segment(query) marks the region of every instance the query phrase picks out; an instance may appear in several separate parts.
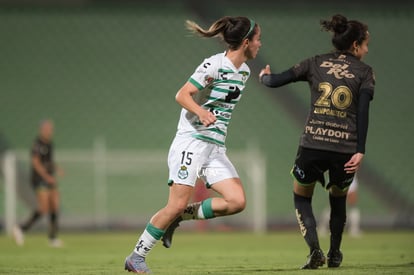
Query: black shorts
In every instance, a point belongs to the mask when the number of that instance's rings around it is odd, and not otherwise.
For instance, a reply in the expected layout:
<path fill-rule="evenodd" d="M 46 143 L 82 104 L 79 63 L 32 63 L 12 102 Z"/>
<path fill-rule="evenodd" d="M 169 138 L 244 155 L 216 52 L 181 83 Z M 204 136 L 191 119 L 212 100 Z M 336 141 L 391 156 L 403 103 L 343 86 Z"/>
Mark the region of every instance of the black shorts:
<path fill-rule="evenodd" d="M 326 188 L 329 189 L 332 185 L 336 185 L 340 189 L 344 191 L 350 186 L 354 177 L 354 174 L 349 174 L 344 171 L 344 164 L 349 161 L 353 154 L 340 153 L 328 151 L 299 147 L 292 172 L 293 175 L 298 182 L 303 185 L 307 185 L 312 184 L 318 181 L 325 187 L 325 179 L 324 174 L 327 170 L 329 173 L 329 182 Z"/>
<path fill-rule="evenodd" d="M 41 181 L 32 181 L 32 186 L 33 188 L 36 192 L 39 191 L 43 190 L 48 191 L 55 189 L 55 185 L 50 184 L 44 181 L 40 180 Z"/>

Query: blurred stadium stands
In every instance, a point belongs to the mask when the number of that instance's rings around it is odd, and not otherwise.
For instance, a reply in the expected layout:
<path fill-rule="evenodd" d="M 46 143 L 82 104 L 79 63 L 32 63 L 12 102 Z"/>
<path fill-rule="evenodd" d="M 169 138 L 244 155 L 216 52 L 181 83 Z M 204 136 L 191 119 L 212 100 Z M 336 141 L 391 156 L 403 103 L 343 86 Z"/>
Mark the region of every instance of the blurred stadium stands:
<path fill-rule="evenodd" d="M 167 151 L 175 132 L 180 108 L 174 101 L 174 95 L 201 61 L 210 55 L 224 50 L 218 40 L 197 38 L 189 34 L 184 27 L 185 19 L 192 19 L 205 26 L 222 15 L 244 15 L 255 19 L 262 27 L 262 46 L 258 58 L 251 62 L 252 76 L 232 121 L 227 142 L 228 152 L 245 150 L 249 143 L 257 143 L 267 159 L 267 208 L 269 227 L 277 227 L 294 221 L 290 172 L 308 105 L 308 87 L 301 82 L 276 90 L 266 89 L 259 84 L 257 76 L 261 67 L 269 63 L 274 71 L 286 69 L 309 56 L 332 49 L 329 34 L 320 31 L 319 20 L 340 13 L 367 23 L 371 32 L 370 52 L 365 61 L 375 69 L 377 81 L 375 98 L 372 104 L 366 158 L 361 172 L 360 185 L 360 204 L 364 226 L 414 227 L 414 180 L 411 171 L 414 167 L 412 136 L 414 132 L 412 105 L 413 97 L 411 81 L 414 40 L 411 29 L 414 23 L 414 5 L 407 1 L 393 1 L 389 4 L 382 4 L 372 1 L 348 1 L 342 4 L 320 1 L 184 1 L 46 1 L 0 1 L 1 67 L 0 132 L 9 148 L 28 151 L 40 120 L 50 116 L 56 123 L 56 150 L 91 150 L 95 139 L 104 137 L 109 150 L 126 150 Z M 90 207 L 88 199 L 78 195 L 92 191 L 91 172 L 84 167 L 67 167 L 67 175 L 61 182 L 63 196 L 62 217 L 79 215 L 82 223 L 82 215 Z M 152 197 L 140 188 L 141 179 L 127 174 L 124 178 L 112 180 L 110 193 L 113 212 L 117 215 L 132 215 L 135 211 L 125 203 L 125 194 L 134 194 L 135 207 L 140 208 L 140 197 Z M 139 214 L 145 219 L 164 203 L 168 191 L 162 178 L 167 178 L 167 166 L 165 162 L 164 173 L 147 180 L 156 185 L 157 194 L 147 212 Z M 327 194 L 319 188 L 314 200 L 316 212 L 327 205 Z M 20 206 L 20 217 L 26 213 L 25 206 Z"/>

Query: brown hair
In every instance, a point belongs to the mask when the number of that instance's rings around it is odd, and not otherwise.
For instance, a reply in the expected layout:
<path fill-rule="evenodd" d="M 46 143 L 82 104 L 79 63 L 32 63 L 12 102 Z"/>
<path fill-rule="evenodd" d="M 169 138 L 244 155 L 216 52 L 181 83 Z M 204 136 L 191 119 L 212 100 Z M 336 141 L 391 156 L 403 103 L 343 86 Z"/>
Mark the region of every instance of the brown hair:
<path fill-rule="evenodd" d="M 235 50 L 239 48 L 245 38 L 251 40 L 256 33 L 257 32 L 256 23 L 252 20 L 246 17 L 234 17 L 226 16 L 219 19 L 212 24 L 207 30 L 202 28 L 196 23 L 187 19 L 186 25 L 189 30 L 193 32 L 198 34 L 203 37 L 219 37 L 227 44 L 230 49 Z"/>

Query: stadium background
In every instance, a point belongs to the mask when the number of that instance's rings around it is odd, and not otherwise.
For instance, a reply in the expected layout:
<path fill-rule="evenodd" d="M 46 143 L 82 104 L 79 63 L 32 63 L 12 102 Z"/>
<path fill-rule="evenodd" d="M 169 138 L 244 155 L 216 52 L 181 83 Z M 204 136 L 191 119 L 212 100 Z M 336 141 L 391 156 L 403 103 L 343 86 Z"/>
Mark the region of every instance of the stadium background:
<path fill-rule="evenodd" d="M 413 166 L 413 126 L 411 81 L 414 40 L 410 29 L 414 22 L 413 4 L 397 1 L 382 4 L 372 1 L 348 1 L 342 4 L 325 1 L 210 1 L 77 1 L 0 1 L 1 64 L 0 69 L 0 133 L 2 137 L 2 152 L 8 149 L 28 152 L 39 122 L 42 118 L 52 118 L 56 125 L 55 141 L 57 157 L 60 151 L 89 152 L 97 141 L 105 141 L 106 150 L 145 151 L 143 158 L 162 152 L 166 155 L 175 131 L 180 109 L 174 100 L 175 93 L 204 58 L 223 50 L 223 45 L 214 39 L 200 39 L 189 34 L 184 27 L 185 19 L 192 19 L 205 27 L 222 15 L 243 15 L 255 19 L 262 28 L 262 47 L 256 60 L 249 62 L 253 74 L 230 125 L 227 147 L 229 151 L 244 151 L 251 143 L 256 144 L 267 159 L 267 215 L 270 229 L 294 224 L 290 171 L 308 106 L 308 86 L 300 82 L 277 90 L 266 89 L 259 84 L 257 76 L 261 67 L 269 63 L 274 71 L 286 69 L 306 57 L 331 50 L 329 34 L 320 31 L 319 20 L 340 12 L 350 19 L 358 19 L 368 24 L 371 34 L 370 52 L 365 61 L 375 69 L 377 81 L 375 98 L 372 105 L 366 157 L 360 175 L 360 205 L 363 227 L 413 228 L 414 220 L 412 212 L 414 203 Z M 143 174 L 126 173 L 107 178 L 107 213 L 116 221 L 118 217 L 127 217 L 143 223 L 165 202 L 167 191 L 166 185 L 167 167 L 165 162 L 156 170 L 149 169 Z M 63 165 L 67 175 L 59 182 L 62 193 L 62 222 L 66 228 L 87 226 L 95 214 L 93 168 L 82 164 L 68 163 Z M 319 187 L 315 199 L 315 213 L 327 205 L 327 194 Z M 30 203 L 25 202 L 25 194 L 20 194 L 18 214 L 19 220 L 27 215 Z M 19 168 L 21 189 L 27 182 L 27 163 L 22 159 Z M 0 213 L 3 213 L 4 187 L 0 184 Z M 120 227 L 127 225 L 114 222 L 105 226 Z"/>

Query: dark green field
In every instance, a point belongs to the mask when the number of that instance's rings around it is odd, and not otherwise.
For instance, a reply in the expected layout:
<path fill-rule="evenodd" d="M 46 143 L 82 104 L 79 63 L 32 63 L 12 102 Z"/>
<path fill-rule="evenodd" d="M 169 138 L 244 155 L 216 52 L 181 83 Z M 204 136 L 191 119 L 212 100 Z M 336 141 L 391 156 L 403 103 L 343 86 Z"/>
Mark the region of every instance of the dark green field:
<path fill-rule="evenodd" d="M 157 245 L 150 255 L 147 261 L 154 274 L 307 274 L 414 274 L 414 232 L 365 232 L 361 238 L 356 239 L 345 236 L 343 245 L 344 259 L 343 265 L 338 269 L 329 269 L 325 267 L 315 271 L 299 270 L 300 266 L 304 263 L 307 252 L 303 239 L 298 232 L 274 232 L 261 236 L 244 233 L 227 232 L 195 233 L 179 232 L 175 238 L 173 248 L 165 249 L 161 244 Z M 12 240 L 4 235 L 0 237 L 0 274 L 127 274 L 123 269 L 123 262 L 125 257 L 131 250 L 135 243 L 137 234 L 131 233 L 68 233 L 61 236 L 65 243 L 65 247 L 60 249 L 48 248 L 44 233 L 29 234 L 26 238 L 26 243 L 24 247 L 17 247 Z M 328 245 L 328 238 L 321 238 L 321 245 L 325 251 Z"/>
<path fill-rule="evenodd" d="M 361 172 L 369 170 L 364 178 L 361 173 L 361 205 L 364 222 L 374 218 L 377 223 L 410 214 L 414 197 L 413 175 L 407 167 L 412 167 L 413 142 L 414 124 L 409 122 L 412 117 L 412 50 L 414 46 L 413 36 L 408 36 L 414 23 L 413 1 L 389 1 L 381 4 L 376 1 L 253 1 L 239 0 L 236 5 L 231 1 L 173 1 L 74 1 L 85 3 L 75 8 L 71 6 L 0 5 L 0 31 L 3 42 L 0 46 L 4 66 L 0 66 L 1 84 L 0 133 L 11 148 L 28 151 L 40 120 L 50 116 L 56 123 L 55 145 L 58 157 L 61 150 L 92 150 L 95 139 L 104 138 L 108 150 L 157 150 L 167 153 L 176 129 L 180 108 L 174 99 L 175 94 L 204 58 L 225 50 L 217 39 L 200 39 L 189 34 L 184 25 L 186 19 L 195 20 L 205 27 L 222 15 L 253 17 L 262 29 L 262 46 L 256 60 L 249 61 L 251 76 L 242 99 L 236 110 L 229 129 L 229 136 L 226 142 L 229 152 L 244 150 L 251 144 L 257 144 L 267 159 L 267 211 L 270 219 L 291 215 L 291 200 L 287 204 L 284 197 L 291 192 L 291 177 L 289 173 L 295 156 L 309 102 L 309 90 L 306 83 L 293 83 L 282 89 L 268 89 L 259 83 L 258 76 L 261 68 L 270 63 L 275 73 L 288 68 L 306 57 L 332 50 L 329 34 L 320 31 L 319 21 L 339 12 L 351 19 L 359 19 L 368 24 L 372 37 L 366 62 L 373 67 L 377 78 L 374 100 L 372 104 L 366 156 Z M 84 194 L 93 194 L 93 172 L 82 163 L 62 164 L 67 173 L 62 183 L 64 214 L 88 219 L 88 214 L 95 210 L 88 206 Z M 129 200 L 128 195 L 134 193 L 130 186 L 141 184 L 140 177 L 124 175 L 107 179 L 112 198 L 108 199 L 108 212 L 121 212 L 123 216 L 137 214 L 136 209 L 125 204 Z M 145 181 L 151 184 L 165 181 L 168 175 L 167 166 L 163 162 L 162 173 L 145 174 Z M 143 195 L 141 200 L 152 199 L 154 204 L 153 208 L 159 207 L 158 200 Z M 281 101 L 281 96 L 289 96 L 289 101 Z M 39 2 L 39 1 L 1 1 L 2 2 Z M 411 224 L 409 218 L 399 223 Z M 398 48 L 398 54 L 389 50 Z"/>

